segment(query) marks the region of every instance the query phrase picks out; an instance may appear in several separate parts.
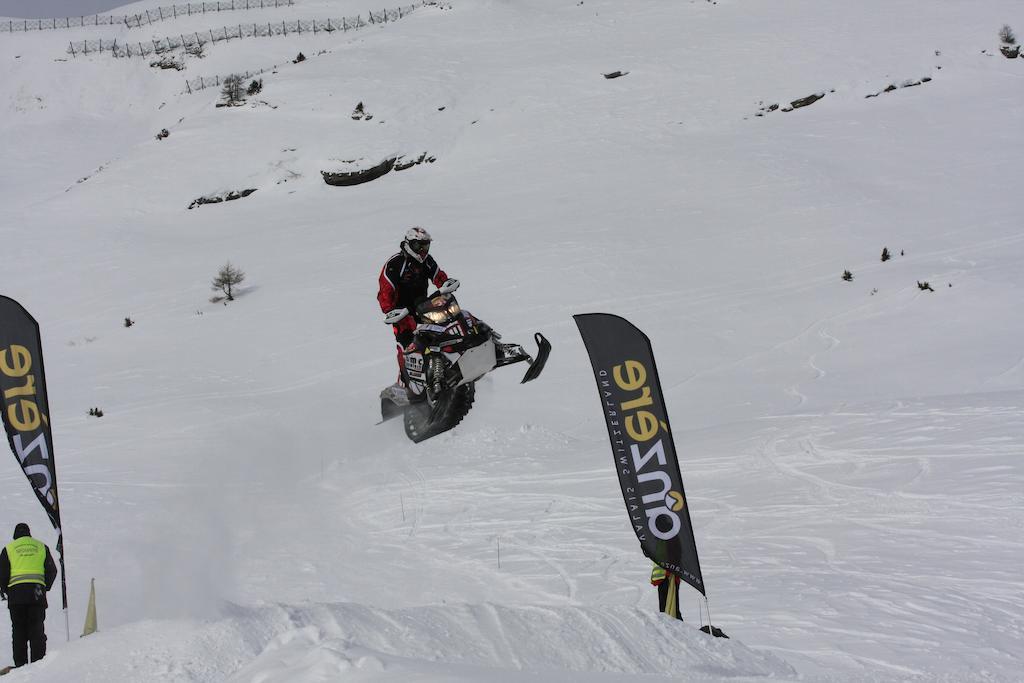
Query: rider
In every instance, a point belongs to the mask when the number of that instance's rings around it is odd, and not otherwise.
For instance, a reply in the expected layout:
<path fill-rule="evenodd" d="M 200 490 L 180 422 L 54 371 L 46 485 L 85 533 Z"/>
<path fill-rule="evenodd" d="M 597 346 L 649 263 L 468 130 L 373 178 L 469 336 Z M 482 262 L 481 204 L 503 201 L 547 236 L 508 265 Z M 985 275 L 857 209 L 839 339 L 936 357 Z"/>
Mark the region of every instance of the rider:
<path fill-rule="evenodd" d="M 405 308 L 411 313 L 392 326 L 398 347 L 399 385 L 403 384 L 405 366 L 404 353 L 412 343 L 416 324 L 413 312 L 417 303 L 427 295 L 428 283 L 432 282 L 438 288 L 450 279 L 429 253 L 432 238 L 426 230 L 417 226 L 407 230 L 398 253 L 390 257 L 380 272 L 378 300 L 382 311 L 386 314 L 394 310 Z"/>

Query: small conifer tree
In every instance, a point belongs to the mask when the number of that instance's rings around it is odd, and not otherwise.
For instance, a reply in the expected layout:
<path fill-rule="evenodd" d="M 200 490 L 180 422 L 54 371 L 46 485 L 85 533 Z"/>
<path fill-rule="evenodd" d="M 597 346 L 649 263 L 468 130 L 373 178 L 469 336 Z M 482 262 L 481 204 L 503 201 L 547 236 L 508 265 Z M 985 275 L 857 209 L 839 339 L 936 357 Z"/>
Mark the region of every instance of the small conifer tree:
<path fill-rule="evenodd" d="M 225 294 L 228 301 L 234 301 L 233 289 L 245 280 L 245 273 L 241 270 L 235 267 L 228 261 L 219 271 L 216 278 L 212 282 L 211 287 L 214 291 L 219 290 Z"/>
<path fill-rule="evenodd" d="M 848 270 L 844 270 L 842 277 L 843 280 L 848 282 L 853 280 L 853 276 L 852 272 Z"/>
<path fill-rule="evenodd" d="M 889 251 L 886 246 L 884 247 L 881 254 L 881 261 L 884 262 L 888 261 L 891 257 Z"/>
<path fill-rule="evenodd" d="M 1005 44 L 1010 46 L 1015 45 L 1017 41 L 1014 33 L 1009 25 L 1004 25 L 999 32 L 999 39 Z"/>

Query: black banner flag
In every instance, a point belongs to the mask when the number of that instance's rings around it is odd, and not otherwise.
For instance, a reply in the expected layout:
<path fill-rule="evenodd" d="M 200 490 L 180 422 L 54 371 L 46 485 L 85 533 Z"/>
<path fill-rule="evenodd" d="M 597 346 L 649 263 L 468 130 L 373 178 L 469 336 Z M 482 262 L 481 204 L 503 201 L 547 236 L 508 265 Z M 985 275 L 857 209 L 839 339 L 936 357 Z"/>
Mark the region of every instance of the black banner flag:
<path fill-rule="evenodd" d="M 55 464 L 39 326 L 33 317 L 17 302 L 0 294 L 0 392 L 3 424 L 11 447 L 32 488 L 58 534 L 57 548 L 63 570 L 63 546 Z M 68 608 L 64 591 L 64 609 Z"/>
<path fill-rule="evenodd" d="M 667 571 L 680 577 L 703 594 L 705 593 L 688 507 L 661 387 L 649 338 L 625 319 L 614 315 L 595 313 L 574 316 L 591 360 L 613 453 L 614 461 L 627 511 L 644 554 Z"/>

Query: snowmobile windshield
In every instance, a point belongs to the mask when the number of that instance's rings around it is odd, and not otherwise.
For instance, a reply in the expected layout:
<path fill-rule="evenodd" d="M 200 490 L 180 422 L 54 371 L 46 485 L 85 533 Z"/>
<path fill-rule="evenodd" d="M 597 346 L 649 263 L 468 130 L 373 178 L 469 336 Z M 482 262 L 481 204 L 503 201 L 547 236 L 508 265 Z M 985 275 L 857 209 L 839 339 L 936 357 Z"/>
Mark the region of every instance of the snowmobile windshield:
<path fill-rule="evenodd" d="M 439 294 L 432 297 L 418 305 L 417 310 L 417 316 L 425 322 L 442 325 L 451 321 L 458 316 L 461 311 L 459 304 L 452 296 Z"/>

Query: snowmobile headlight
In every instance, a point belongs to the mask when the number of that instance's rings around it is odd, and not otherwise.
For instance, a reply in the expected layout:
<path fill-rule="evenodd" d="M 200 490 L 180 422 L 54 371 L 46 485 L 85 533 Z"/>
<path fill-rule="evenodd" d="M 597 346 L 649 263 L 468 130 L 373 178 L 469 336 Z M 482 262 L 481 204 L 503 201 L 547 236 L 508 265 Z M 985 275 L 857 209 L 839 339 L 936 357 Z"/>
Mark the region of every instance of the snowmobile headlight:
<path fill-rule="evenodd" d="M 456 302 L 452 302 L 449 306 L 439 310 L 426 311 L 422 314 L 425 319 L 432 323 L 440 325 L 445 323 L 456 317 L 460 312 L 460 307 Z"/>

